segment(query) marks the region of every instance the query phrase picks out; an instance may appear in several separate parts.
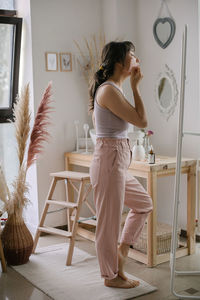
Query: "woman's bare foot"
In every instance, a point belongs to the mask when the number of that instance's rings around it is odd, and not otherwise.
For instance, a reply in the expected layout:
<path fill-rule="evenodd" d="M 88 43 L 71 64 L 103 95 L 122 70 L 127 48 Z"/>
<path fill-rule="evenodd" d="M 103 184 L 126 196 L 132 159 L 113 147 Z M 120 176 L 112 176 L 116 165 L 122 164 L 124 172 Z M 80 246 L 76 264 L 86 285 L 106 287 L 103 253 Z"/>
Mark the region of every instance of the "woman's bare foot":
<path fill-rule="evenodd" d="M 133 286 L 131 287 L 136 287 L 140 285 L 140 282 L 129 278 L 124 275 L 123 274 L 123 279 L 121 276 L 121 275 L 118 276 L 122 278 L 122 279 L 127 281 Z M 126 279 L 124 279 L 125 276 Z"/>
<path fill-rule="evenodd" d="M 129 279 L 125 276 L 123 269 L 125 262 L 126 258 L 122 253 L 121 249 L 119 247 L 118 250 L 118 269 L 119 269 L 118 273 L 121 278 L 125 280 Z"/>
<path fill-rule="evenodd" d="M 119 270 L 118 273 L 119 277 L 120 277 L 124 280 L 129 282 L 133 287 L 138 286 L 140 284 L 139 281 L 131 280 L 133 279 L 127 278 L 127 277 L 124 273 L 123 269 L 126 259 L 128 255 L 129 248 L 130 246 L 126 244 L 122 243 L 121 243 L 118 249 L 118 266 Z"/>
<path fill-rule="evenodd" d="M 133 288 L 138 286 L 139 285 L 139 281 L 129 280 L 131 279 L 125 280 L 118 275 L 116 278 L 110 280 L 106 279 L 105 278 L 104 285 L 108 287 L 124 288 L 128 289 L 129 288 Z"/>
<path fill-rule="evenodd" d="M 129 252 L 130 245 L 123 243 L 121 243 L 118 248 L 118 263 L 119 273 L 120 277 L 121 277 L 125 280 L 127 280 L 127 278 L 124 273 L 123 269 L 126 259 L 128 255 L 128 250 Z"/>

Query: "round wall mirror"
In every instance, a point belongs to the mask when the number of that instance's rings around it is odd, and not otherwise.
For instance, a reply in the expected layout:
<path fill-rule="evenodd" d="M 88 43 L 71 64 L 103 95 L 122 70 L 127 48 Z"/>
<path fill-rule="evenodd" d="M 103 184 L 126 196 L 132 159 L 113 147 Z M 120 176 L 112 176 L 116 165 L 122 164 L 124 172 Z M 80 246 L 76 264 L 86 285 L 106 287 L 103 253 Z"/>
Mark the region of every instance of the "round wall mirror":
<path fill-rule="evenodd" d="M 175 108 L 177 104 L 178 95 L 178 91 L 176 82 L 175 77 L 172 70 L 166 65 L 165 66 L 165 70 L 159 74 L 156 84 L 155 91 L 155 97 L 157 105 L 160 111 L 165 118 L 167 121 L 174 112 Z"/>

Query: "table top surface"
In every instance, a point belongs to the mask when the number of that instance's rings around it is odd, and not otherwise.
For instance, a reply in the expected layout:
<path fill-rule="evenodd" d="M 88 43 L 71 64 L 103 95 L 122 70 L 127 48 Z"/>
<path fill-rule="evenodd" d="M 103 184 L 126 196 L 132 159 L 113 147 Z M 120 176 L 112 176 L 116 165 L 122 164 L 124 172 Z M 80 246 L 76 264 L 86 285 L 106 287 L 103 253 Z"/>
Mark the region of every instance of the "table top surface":
<path fill-rule="evenodd" d="M 176 164 L 176 157 L 172 157 L 166 156 L 156 155 L 155 164 L 149 164 L 148 161 L 138 161 L 132 160 L 132 162 L 129 168 L 132 169 L 144 170 L 148 171 L 153 170 L 160 170 L 158 169 L 162 168 L 170 169 L 175 168 Z M 88 166 L 89 165 L 91 161 L 93 156 L 93 152 L 88 153 L 82 152 L 78 152 L 78 153 L 74 151 L 75 152 L 66 152 L 65 155 L 69 160 L 69 163 L 73 164 L 82 165 Z M 190 158 L 185 158 L 183 157 L 181 161 L 181 167 L 184 167 L 195 166 L 198 160 Z"/>

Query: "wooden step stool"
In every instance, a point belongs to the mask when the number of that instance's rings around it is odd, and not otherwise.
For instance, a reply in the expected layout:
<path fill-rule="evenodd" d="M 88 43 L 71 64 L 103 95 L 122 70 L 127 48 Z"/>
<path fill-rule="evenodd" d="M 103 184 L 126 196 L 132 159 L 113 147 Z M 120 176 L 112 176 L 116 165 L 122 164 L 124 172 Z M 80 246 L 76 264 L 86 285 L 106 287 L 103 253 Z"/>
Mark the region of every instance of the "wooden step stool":
<path fill-rule="evenodd" d="M 66 264 L 67 266 L 71 265 L 74 247 L 75 239 L 77 231 L 78 224 L 81 206 L 84 201 L 92 211 L 92 209 L 86 199 L 92 188 L 90 181 L 90 177 L 88 173 L 84 173 L 71 171 L 61 171 L 63 172 L 52 173 L 49 175 L 53 177 L 51 184 L 44 207 L 34 240 L 33 250 L 33 254 L 38 242 L 41 232 L 45 232 L 51 234 L 55 234 L 63 236 L 69 238 L 70 240 L 67 258 Z M 47 213 L 50 204 L 66 207 L 67 211 L 68 231 L 63 230 L 54 228 L 55 227 L 50 227 L 44 226 L 44 223 Z M 66 201 L 57 201 L 52 199 L 52 198 L 57 182 L 64 179 L 66 186 Z M 73 199 L 72 188 L 70 191 L 70 185 L 78 194 L 77 201 L 74 202 Z M 79 190 L 73 182 L 79 182 Z M 84 194 L 85 185 L 90 184 L 86 190 Z"/>

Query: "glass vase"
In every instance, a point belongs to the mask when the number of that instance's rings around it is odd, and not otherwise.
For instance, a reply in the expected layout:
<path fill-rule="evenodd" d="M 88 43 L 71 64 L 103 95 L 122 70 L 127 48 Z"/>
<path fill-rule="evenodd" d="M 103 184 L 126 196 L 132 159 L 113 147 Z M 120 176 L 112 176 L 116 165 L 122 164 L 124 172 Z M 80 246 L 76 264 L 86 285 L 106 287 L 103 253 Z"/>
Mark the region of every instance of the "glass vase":
<path fill-rule="evenodd" d="M 148 157 L 148 154 L 150 146 L 150 140 L 149 136 L 145 136 L 144 139 L 144 143 L 145 155 L 145 159 L 149 158 Z"/>

